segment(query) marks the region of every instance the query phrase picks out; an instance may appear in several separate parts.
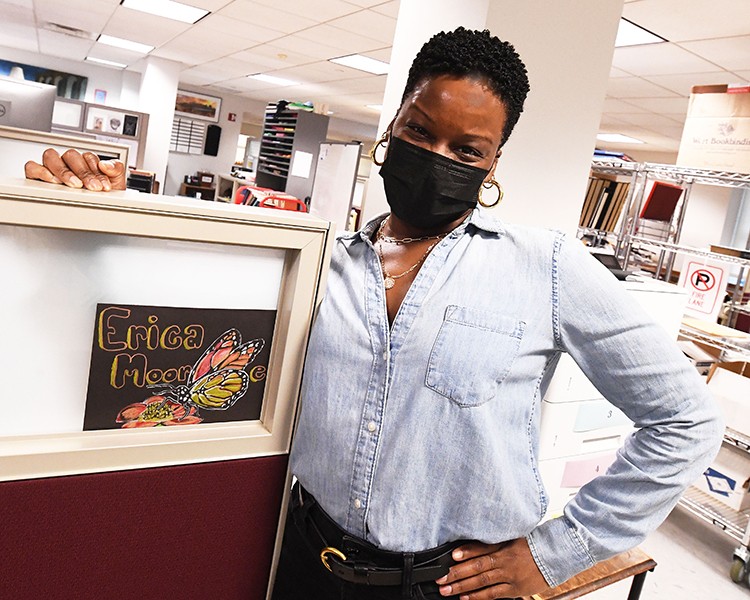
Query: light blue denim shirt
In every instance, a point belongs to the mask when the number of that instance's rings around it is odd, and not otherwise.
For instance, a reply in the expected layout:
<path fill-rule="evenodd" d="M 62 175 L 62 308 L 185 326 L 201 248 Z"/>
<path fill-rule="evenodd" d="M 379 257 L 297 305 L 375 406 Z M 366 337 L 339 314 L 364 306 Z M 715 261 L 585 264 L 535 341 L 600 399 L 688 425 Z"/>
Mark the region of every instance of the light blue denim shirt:
<path fill-rule="evenodd" d="M 589 255 L 581 243 L 556 232 L 503 224 L 477 208 L 466 222 L 443 239 L 427 257 L 389 328 L 382 272 L 370 238 L 382 217 L 371 222 L 360 232 L 340 236 L 335 243 L 326 292 L 312 331 L 304 375 L 300 418 L 291 456 L 292 471 L 330 516 L 349 532 L 391 551 L 419 551 L 451 541 L 472 539 L 493 543 L 526 536 L 536 562 L 552 586 L 599 561 L 636 545 L 665 518 L 686 486 L 698 477 L 717 452 L 724 426 L 703 382 L 667 334 L 642 311 L 605 268 Z M 640 429 L 628 438 L 610 470 L 587 485 L 567 504 L 562 517 L 540 523 L 548 503 L 537 467 L 540 403 L 561 352 L 568 352 L 607 399 L 625 412 Z"/>

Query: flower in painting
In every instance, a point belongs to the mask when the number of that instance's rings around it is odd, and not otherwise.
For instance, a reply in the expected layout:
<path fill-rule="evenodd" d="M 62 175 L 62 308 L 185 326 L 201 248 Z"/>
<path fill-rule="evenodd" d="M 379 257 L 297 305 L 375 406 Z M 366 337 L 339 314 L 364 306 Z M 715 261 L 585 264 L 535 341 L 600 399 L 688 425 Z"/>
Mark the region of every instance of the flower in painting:
<path fill-rule="evenodd" d="M 202 422 L 202 418 L 196 414 L 196 408 L 192 406 L 188 408 L 161 395 L 154 395 L 142 402 L 131 404 L 122 409 L 116 419 L 116 423 L 123 423 L 121 428 L 129 428 L 163 426 L 195 424 Z"/>

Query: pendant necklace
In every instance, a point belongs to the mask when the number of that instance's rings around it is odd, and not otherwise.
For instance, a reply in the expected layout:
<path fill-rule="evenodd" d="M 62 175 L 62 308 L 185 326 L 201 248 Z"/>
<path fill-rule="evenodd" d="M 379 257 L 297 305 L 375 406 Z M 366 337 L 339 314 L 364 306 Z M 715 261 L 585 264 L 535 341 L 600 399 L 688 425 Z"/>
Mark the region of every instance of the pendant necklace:
<path fill-rule="evenodd" d="M 448 232 L 434 236 L 429 236 L 422 238 L 404 238 L 400 241 L 393 237 L 386 241 L 392 241 L 398 244 L 402 244 L 429 239 L 435 239 L 435 241 L 429 245 L 425 252 L 414 265 L 402 273 L 395 275 L 389 273 L 386 267 L 382 247 L 385 236 L 381 233 L 386 220 L 382 222 L 377 234 L 376 239 L 378 243 L 378 252 L 380 260 L 382 273 L 384 277 L 384 286 L 386 290 L 390 290 L 395 286 L 396 280 L 410 273 L 420 265 L 426 258 L 432 249 L 437 245 L 438 241 L 447 235 Z"/>

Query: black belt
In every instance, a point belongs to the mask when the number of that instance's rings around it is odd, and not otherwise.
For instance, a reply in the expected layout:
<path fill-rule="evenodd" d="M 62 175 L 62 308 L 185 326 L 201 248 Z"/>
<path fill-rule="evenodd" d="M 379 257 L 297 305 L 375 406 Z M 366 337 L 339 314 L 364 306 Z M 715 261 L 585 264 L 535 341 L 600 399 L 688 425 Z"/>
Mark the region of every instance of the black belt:
<path fill-rule="evenodd" d="M 353 583 L 374 586 L 401 586 L 406 590 L 415 584 L 434 581 L 448 573 L 450 567 L 455 563 L 450 554 L 461 542 L 452 542 L 423 552 L 407 553 L 385 551 L 364 540 L 351 535 L 337 525 L 323 510 L 314 498 L 297 483 L 293 491 L 291 508 L 294 522 L 315 552 L 319 552 L 322 563 L 328 570 L 342 580 Z"/>

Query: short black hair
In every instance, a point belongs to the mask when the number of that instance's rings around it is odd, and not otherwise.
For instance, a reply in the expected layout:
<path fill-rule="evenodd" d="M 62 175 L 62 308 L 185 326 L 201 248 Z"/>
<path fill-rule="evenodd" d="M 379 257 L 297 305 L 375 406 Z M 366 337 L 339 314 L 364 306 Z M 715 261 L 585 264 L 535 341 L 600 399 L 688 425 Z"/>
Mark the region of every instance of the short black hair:
<path fill-rule="evenodd" d="M 526 67 L 511 44 L 491 35 L 489 31 L 468 30 L 463 27 L 459 27 L 453 31 L 438 33 L 424 44 L 411 65 L 401 102 L 405 100 L 421 82 L 427 79 L 443 75 L 456 76 L 469 76 L 484 79 L 490 89 L 503 103 L 507 112 L 507 120 L 503 131 L 500 146 L 504 145 L 517 122 L 523 109 L 524 102 L 530 89 Z"/>

